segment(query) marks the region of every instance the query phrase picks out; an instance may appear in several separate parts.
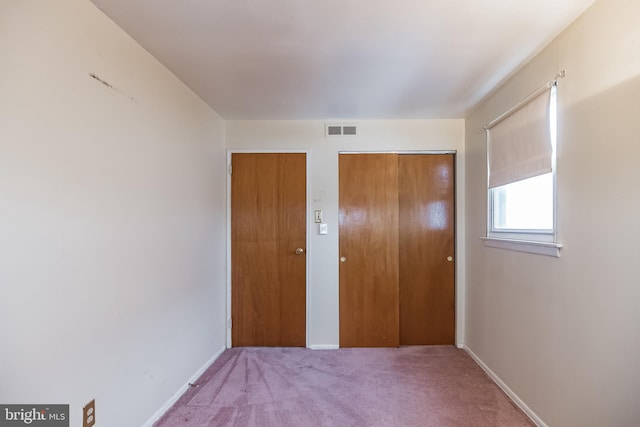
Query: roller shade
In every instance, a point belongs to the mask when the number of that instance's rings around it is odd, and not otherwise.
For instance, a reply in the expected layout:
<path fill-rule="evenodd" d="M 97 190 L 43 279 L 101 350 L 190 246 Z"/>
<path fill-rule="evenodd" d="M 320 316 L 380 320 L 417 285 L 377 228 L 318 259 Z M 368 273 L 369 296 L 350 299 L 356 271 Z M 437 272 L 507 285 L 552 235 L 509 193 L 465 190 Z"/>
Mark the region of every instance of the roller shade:
<path fill-rule="evenodd" d="M 544 174 L 552 171 L 552 147 L 549 120 L 549 106 L 551 89 L 545 86 L 545 90 L 528 100 L 513 112 L 505 113 L 504 118 L 495 120 L 493 125 L 487 128 L 487 141 L 489 176 L 489 189 L 528 178 Z"/>

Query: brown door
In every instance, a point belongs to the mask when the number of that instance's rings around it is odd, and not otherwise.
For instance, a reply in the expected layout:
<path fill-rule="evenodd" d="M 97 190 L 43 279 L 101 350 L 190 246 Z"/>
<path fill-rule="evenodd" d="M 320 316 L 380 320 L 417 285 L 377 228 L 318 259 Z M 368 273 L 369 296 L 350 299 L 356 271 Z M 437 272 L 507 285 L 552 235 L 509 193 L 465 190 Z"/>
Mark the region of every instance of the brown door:
<path fill-rule="evenodd" d="M 341 259 L 339 273 L 340 287 L 340 347 L 370 347 L 399 346 L 398 287 L 398 183 L 397 154 L 340 154 L 339 159 L 339 246 Z"/>
<path fill-rule="evenodd" d="M 377 346 L 391 346 L 415 344 L 453 344 L 455 332 L 454 257 L 454 163 L 452 154 L 433 155 L 361 154 L 340 154 L 339 242 L 340 247 L 340 345 L 344 347 Z"/>
<path fill-rule="evenodd" d="M 232 340 L 232 346 L 306 346 L 306 155 L 302 153 L 273 153 L 265 154 L 233 153 L 232 157 L 231 198 Z"/>
<path fill-rule="evenodd" d="M 455 334 L 454 245 L 454 160 L 452 154 L 426 155 L 399 155 L 399 217 L 400 229 L 399 236 L 400 272 L 400 345 L 454 344 Z"/>

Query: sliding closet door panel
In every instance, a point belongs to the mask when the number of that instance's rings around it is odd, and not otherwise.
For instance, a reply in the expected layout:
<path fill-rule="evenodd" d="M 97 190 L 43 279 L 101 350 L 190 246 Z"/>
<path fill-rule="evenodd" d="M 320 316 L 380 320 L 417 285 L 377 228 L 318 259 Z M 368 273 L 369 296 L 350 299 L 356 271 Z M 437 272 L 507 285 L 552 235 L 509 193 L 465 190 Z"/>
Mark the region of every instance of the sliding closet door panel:
<path fill-rule="evenodd" d="M 394 154 L 341 154 L 339 158 L 339 237 L 340 261 L 339 277 L 340 285 L 340 347 L 382 347 L 399 345 L 398 252 L 398 156 Z"/>
<path fill-rule="evenodd" d="M 454 154 L 428 155 L 399 155 L 399 225 L 400 341 L 401 345 L 454 344 L 455 334 L 455 296 L 454 209 Z"/>

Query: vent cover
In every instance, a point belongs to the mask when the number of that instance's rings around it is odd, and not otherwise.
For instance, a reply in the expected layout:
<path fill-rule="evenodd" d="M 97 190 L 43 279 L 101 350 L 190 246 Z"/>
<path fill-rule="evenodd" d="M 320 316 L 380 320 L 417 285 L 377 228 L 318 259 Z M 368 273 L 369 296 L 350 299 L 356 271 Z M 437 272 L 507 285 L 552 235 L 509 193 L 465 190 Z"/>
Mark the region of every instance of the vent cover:
<path fill-rule="evenodd" d="M 357 136 L 357 126 L 352 124 L 350 125 L 338 125 L 330 124 L 332 125 L 326 124 L 326 137 L 347 136 Z"/>
<path fill-rule="evenodd" d="M 343 133 L 343 135 L 351 135 L 355 136 L 357 133 L 356 126 L 352 125 L 348 126 L 344 126 L 342 127 Z"/>

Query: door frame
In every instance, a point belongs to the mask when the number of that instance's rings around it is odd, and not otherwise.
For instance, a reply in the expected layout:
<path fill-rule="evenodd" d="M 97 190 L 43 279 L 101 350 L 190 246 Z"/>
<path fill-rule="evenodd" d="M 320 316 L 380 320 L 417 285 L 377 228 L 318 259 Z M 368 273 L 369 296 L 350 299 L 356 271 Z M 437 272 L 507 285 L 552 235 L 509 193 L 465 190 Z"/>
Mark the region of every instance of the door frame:
<path fill-rule="evenodd" d="M 460 254 L 459 250 L 465 247 L 464 242 L 460 242 L 459 237 L 459 219 L 458 210 L 460 206 L 458 202 L 459 174 L 459 154 L 457 149 L 433 150 L 386 150 L 338 150 L 337 154 L 338 158 L 342 154 L 396 154 L 400 155 L 415 154 L 430 154 L 434 155 L 443 154 L 449 154 L 453 155 L 454 176 L 454 256 L 455 263 L 454 276 L 454 295 L 455 310 L 454 345 L 459 348 L 464 348 L 463 340 L 464 332 L 464 289 L 460 288 L 463 283 L 464 272 L 462 263 L 458 261 L 464 258 L 464 254 Z M 339 306 L 338 309 L 338 326 L 340 321 L 339 316 Z M 339 244 L 339 229 L 338 232 L 338 246 Z M 338 287 L 340 286 L 338 276 Z M 339 200 L 337 200 L 339 210 Z M 339 341 L 339 332 L 338 334 L 338 343 Z M 463 224 L 461 229 L 464 230 Z"/>
<path fill-rule="evenodd" d="M 305 153 L 306 192 L 305 196 L 306 200 L 305 221 L 306 226 L 305 247 L 305 324 L 305 347 L 309 349 L 309 290 L 310 272 L 309 251 L 310 243 L 311 223 L 309 219 L 310 207 L 310 196 L 309 150 L 305 150 L 285 149 L 281 150 L 275 149 L 228 149 L 226 163 L 226 191 L 227 195 L 226 200 L 227 205 L 226 210 L 226 297 L 225 323 L 226 347 L 232 349 L 232 325 L 231 321 L 232 315 L 232 296 L 231 245 L 231 164 L 232 154 L 237 153 L 262 154 L 273 154 L 278 153 L 293 154 Z"/>

